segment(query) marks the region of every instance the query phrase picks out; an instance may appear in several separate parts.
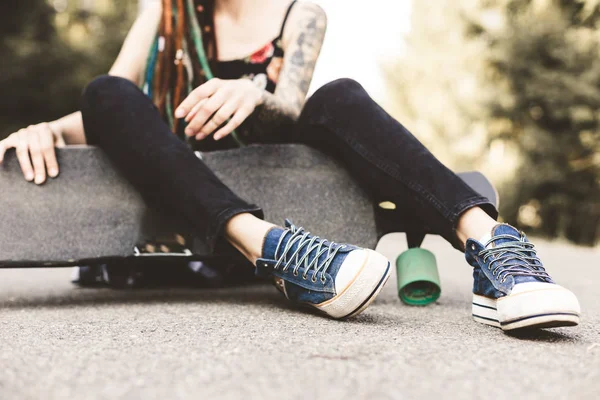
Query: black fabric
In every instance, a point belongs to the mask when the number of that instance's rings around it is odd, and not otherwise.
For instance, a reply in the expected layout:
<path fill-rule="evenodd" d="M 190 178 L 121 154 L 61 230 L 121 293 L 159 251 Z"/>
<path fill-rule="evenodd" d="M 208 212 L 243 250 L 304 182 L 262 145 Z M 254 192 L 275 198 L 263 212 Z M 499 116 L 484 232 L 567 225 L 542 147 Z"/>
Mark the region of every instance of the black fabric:
<path fill-rule="evenodd" d="M 261 209 L 242 200 L 220 181 L 216 176 L 193 152 L 186 144 L 173 134 L 150 99 L 130 81 L 119 77 L 105 76 L 95 79 L 85 90 L 81 108 L 87 142 L 102 148 L 111 160 L 151 206 L 190 224 L 189 228 L 213 247 L 218 237 L 223 231 L 225 222 L 239 213 L 250 212 L 262 219 L 263 214 Z"/>
<path fill-rule="evenodd" d="M 185 247 L 211 265 L 231 262 L 231 253 L 225 247 L 213 249 L 192 231 L 188 220 L 178 221 L 174 213 L 157 212 L 145 203 L 138 192 L 118 171 L 102 149 L 94 146 L 69 146 L 56 150 L 61 174 L 55 179 L 50 179 L 41 187 L 24 180 L 15 152 L 9 151 L 0 167 L 0 187 L 5 195 L 0 196 L 0 218 L 2 225 L 0 232 L 0 266 L 15 263 L 27 267 L 51 263 L 65 265 L 78 260 L 119 258 L 133 256 L 135 247 L 145 253 L 179 252 Z M 288 218 L 325 237 L 371 249 L 377 244 L 378 234 L 372 201 L 339 163 L 319 151 L 302 144 L 271 144 L 250 146 L 202 154 L 202 159 L 224 184 L 243 199 L 251 199 L 265 210 L 265 218 L 279 223 Z M 170 267 L 174 258 L 161 255 L 160 259 Z M 205 255 L 214 253 L 221 257 L 207 259 Z"/>
<path fill-rule="evenodd" d="M 291 12 L 293 8 L 296 3 L 296 0 L 295 0 L 291 2 L 287 10 L 283 20 L 278 38 L 279 39 L 283 37 L 283 36 L 287 21 Z"/>
<path fill-rule="evenodd" d="M 489 200 L 476 193 L 457 176 L 438 161 L 409 131 L 374 102 L 359 84 L 349 79 L 341 79 L 324 86 L 309 99 L 297 124 L 268 137 L 256 137 L 256 143 L 304 143 L 323 151 L 341 162 L 372 198 L 374 202 L 390 201 L 397 205 L 389 217 L 399 220 L 406 219 L 422 221 L 429 231 L 440 234 L 459 249 L 460 245 L 455 235 L 455 227 L 461 213 L 474 206 L 480 206 L 492 217 L 497 217 L 497 212 Z M 236 214 L 249 211 L 262 218 L 262 210 L 238 197 L 180 140 L 170 131 L 149 99 L 133 83 L 121 78 L 105 76 L 93 81 L 85 91 L 82 110 L 87 140 L 101 147 L 149 202 L 165 213 L 171 213 L 189 223 L 189 228 L 212 243 L 222 234 L 225 223 Z M 269 190 L 269 182 L 264 182 L 264 190 Z"/>
<path fill-rule="evenodd" d="M 215 62 L 215 76 L 224 79 L 234 79 L 247 78 L 255 81 L 259 87 L 266 90 L 271 93 L 274 93 L 277 83 L 284 56 L 284 51 L 282 45 L 282 39 L 286 24 L 290 14 L 296 1 L 292 1 L 289 6 L 282 22 L 280 32 L 278 36 L 268 43 L 248 56 L 239 59 L 231 60 L 223 60 Z"/>
<path fill-rule="evenodd" d="M 213 72 L 216 77 L 227 80 L 242 79 L 249 79 L 253 81 L 257 87 L 271 93 L 274 93 L 279 79 L 280 72 L 283 66 L 283 62 L 284 52 L 282 42 L 283 33 L 290 14 L 296 2 L 296 0 L 290 3 L 281 24 L 281 28 L 278 36 L 248 56 L 238 59 L 215 62 Z M 205 152 L 210 151 L 214 151 L 226 149 L 236 145 L 236 143 L 230 135 L 220 141 L 204 141 L 194 143 L 195 149 Z M 235 130 L 243 138 L 248 136 L 251 129 L 251 123 L 245 123 Z"/>
<path fill-rule="evenodd" d="M 306 103 L 297 125 L 291 130 L 274 134 L 272 138 L 263 141 L 303 143 L 320 150 L 340 161 L 372 198 L 375 204 L 391 202 L 397 207 L 393 210 L 377 209 L 378 213 L 385 214 L 386 227 L 379 227 L 382 233 L 402 231 L 401 226 L 422 226 L 423 231 L 441 235 L 457 249 L 462 250 L 462 245 L 457 239 L 455 230 L 460 215 L 470 208 L 478 205 L 495 220 L 499 215 L 493 203 L 476 192 L 454 173 L 437 160 L 419 140 L 374 101 L 370 97 L 361 85 L 350 79 L 339 79 L 320 88 Z"/>

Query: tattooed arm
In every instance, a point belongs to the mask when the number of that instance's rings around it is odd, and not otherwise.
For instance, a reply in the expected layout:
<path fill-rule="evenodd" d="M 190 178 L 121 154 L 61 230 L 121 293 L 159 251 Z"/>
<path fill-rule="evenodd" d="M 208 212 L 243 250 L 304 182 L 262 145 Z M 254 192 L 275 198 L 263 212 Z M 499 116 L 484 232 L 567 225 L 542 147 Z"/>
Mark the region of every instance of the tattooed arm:
<path fill-rule="evenodd" d="M 297 120 L 303 107 L 323 41 L 327 24 L 326 14 L 317 4 L 298 2 L 290 14 L 290 19 L 285 29 L 283 37 L 283 46 L 285 53 L 283 64 L 274 95 L 264 90 L 261 103 L 256 110 L 253 121 L 253 126 L 258 132 L 265 133 L 273 131 L 280 126 Z"/>
<path fill-rule="evenodd" d="M 321 8 L 311 3 L 300 2 L 292 9 L 283 34 L 283 47 L 285 54 L 281 71 L 274 94 L 258 88 L 249 78 L 226 80 L 214 78 L 193 90 L 176 110 L 175 117 L 184 118 L 188 124 L 184 134 L 190 137 L 194 136 L 198 140 L 202 140 L 212 134 L 215 140 L 219 140 L 229 134 L 246 120 L 251 115 L 249 122 L 251 128 L 258 134 L 268 134 L 276 131 L 279 127 L 296 121 L 303 107 L 326 30 L 326 16 Z M 226 122 L 225 126 L 218 128 Z"/>

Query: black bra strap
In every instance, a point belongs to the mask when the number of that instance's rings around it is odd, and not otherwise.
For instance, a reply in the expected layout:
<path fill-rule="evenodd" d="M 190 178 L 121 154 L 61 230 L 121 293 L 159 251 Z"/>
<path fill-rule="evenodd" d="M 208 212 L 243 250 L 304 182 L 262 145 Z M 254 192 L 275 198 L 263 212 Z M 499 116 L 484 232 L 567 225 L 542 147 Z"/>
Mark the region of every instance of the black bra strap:
<path fill-rule="evenodd" d="M 293 1 L 292 1 L 288 8 L 282 23 L 280 34 L 279 33 L 278 39 L 283 37 L 285 26 L 293 6 L 298 2 L 295 0 Z"/>

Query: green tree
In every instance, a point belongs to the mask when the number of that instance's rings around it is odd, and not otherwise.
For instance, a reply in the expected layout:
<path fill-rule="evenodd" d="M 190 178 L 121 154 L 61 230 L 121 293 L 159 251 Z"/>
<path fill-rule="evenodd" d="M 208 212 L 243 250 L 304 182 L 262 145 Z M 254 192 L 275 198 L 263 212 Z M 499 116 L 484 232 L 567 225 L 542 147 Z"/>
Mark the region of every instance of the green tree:
<path fill-rule="evenodd" d="M 595 244 L 600 237 L 600 11 L 597 0 L 474 0 L 469 2 L 437 1 L 415 2 L 410 47 L 400 69 L 390 65 L 389 71 L 399 87 L 398 104 L 412 126 L 443 160 L 460 169 L 477 167 L 489 174 L 501 187 L 501 214 L 506 221 L 552 237 L 561 236 L 582 244 Z"/>
<path fill-rule="evenodd" d="M 8 0 L 0 14 L 0 88 L 0 138 L 23 126 L 53 119 L 77 109 L 81 90 L 93 77 L 107 71 L 115 57 L 126 32 L 137 10 L 137 2 L 97 1 L 77 1 L 49 2 L 45 0 Z M 61 4 L 62 10 L 50 5 Z"/>

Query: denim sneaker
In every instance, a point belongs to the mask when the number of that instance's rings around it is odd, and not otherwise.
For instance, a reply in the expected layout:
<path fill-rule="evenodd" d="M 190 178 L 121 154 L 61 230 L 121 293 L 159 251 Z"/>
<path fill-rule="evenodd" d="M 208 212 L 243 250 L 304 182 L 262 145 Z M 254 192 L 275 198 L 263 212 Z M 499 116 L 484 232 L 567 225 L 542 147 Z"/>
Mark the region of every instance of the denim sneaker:
<path fill-rule="evenodd" d="M 468 263 L 474 267 L 474 280 L 472 312 L 475 321 L 501 328 L 506 331 L 521 328 L 544 328 L 564 326 L 574 326 L 579 323 L 580 307 L 576 296 L 568 290 L 556 284 L 546 271 L 537 255 L 533 244 L 529 242 L 524 234 L 507 224 L 499 224 L 491 231 L 491 239 L 484 244 L 470 238 L 467 242 L 465 255 Z"/>
<path fill-rule="evenodd" d="M 339 319 L 355 316 L 368 307 L 383 287 L 390 275 L 390 264 L 386 257 L 372 250 L 344 244 L 339 244 L 314 236 L 286 220 L 286 228 L 273 228 L 266 235 L 263 246 L 262 257 L 257 260 L 256 275 L 273 278 L 275 285 L 289 300 L 309 305 L 334 318 Z"/>

